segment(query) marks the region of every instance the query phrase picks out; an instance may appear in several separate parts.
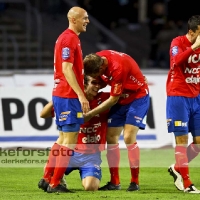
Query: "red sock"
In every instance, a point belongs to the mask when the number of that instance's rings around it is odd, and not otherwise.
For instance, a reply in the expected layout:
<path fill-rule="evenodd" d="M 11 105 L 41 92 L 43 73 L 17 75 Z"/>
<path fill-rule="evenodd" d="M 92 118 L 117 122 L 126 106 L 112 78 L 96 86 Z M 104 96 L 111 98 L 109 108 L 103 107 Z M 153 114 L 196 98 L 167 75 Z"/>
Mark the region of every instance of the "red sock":
<path fill-rule="evenodd" d="M 128 156 L 129 162 L 131 173 L 131 182 L 134 182 L 139 185 L 139 168 L 140 156 L 140 152 L 139 148 L 137 144 L 137 142 L 134 142 L 136 143 L 127 146 L 128 152 Z"/>
<path fill-rule="evenodd" d="M 178 164 L 179 172 L 181 175 L 183 179 L 183 183 L 185 188 L 189 187 L 192 183 L 190 180 L 189 175 L 188 161 L 187 156 L 187 148 L 182 146 L 176 146 L 175 149 L 175 155 L 176 163 Z"/>
<path fill-rule="evenodd" d="M 61 146 L 59 152 L 59 154 L 56 159 L 56 167 L 55 165 L 54 173 L 51 179 L 50 183 L 51 187 L 56 187 L 59 183 L 60 185 L 60 181 L 63 176 L 65 172 L 71 157 L 70 155 L 72 154 L 73 150 L 68 148 L 69 147 L 63 146 Z"/>
<path fill-rule="evenodd" d="M 176 162 L 174 166 L 174 167 L 176 171 L 180 173 L 178 164 Z"/>
<path fill-rule="evenodd" d="M 60 145 L 56 143 L 53 144 L 55 145 L 53 145 L 49 154 L 48 161 L 44 169 L 44 173 L 43 178 L 44 178 L 46 182 L 50 182 L 52 176 L 54 171 L 56 161 L 56 157 L 59 153 Z"/>
<path fill-rule="evenodd" d="M 194 143 L 192 143 L 187 147 L 187 151 L 188 163 L 192 160 L 199 154 L 200 150 Z"/>
<path fill-rule="evenodd" d="M 107 159 L 109 167 L 111 178 L 110 182 L 116 185 L 120 184 L 119 175 L 119 167 L 120 155 L 119 144 L 114 144 L 116 145 L 107 145 Z"/>

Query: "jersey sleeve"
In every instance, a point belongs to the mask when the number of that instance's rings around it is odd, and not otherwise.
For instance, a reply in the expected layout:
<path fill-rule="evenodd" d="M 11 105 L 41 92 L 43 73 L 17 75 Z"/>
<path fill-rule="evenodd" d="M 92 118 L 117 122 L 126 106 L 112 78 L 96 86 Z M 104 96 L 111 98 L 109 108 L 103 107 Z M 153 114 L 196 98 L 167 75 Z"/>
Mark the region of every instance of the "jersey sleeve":
<path fill-rule="evenodd" d="M 174 40 L 173 38 L 170 48 L 170 59 L 172 64 L 171 68 L 172 67 L 178 66 L 186 62 L 188 58 L 192 53 L 193 51 L 190 47 L 185 50 L 184 49 L 183 44 L 184 46 L 182 39 L 180 38 L 175 38 Z"/>
<path fill-rule="evenodd" d="M 77 44 L 76 38 L 75 38 L 71 36 L 68 36 L 71 38 L 64 38 L 62 41 L 61 49 L 62 57 L 62 62 L 67 62 L 74 63 L 74 57 L 76 48 L 76 44 Z"/>
<path fill-rule="evenodd" d="M 122 94 L 125 82 L 125 77 L 127 76 L 125 76 L 121 66 L 116 69 L 118 70 L 114 70 L 112 73 L 112 79 L 113 79 L 111 84 L 111 88 L 110 95 L 113 96 L 118 96 Z"/>

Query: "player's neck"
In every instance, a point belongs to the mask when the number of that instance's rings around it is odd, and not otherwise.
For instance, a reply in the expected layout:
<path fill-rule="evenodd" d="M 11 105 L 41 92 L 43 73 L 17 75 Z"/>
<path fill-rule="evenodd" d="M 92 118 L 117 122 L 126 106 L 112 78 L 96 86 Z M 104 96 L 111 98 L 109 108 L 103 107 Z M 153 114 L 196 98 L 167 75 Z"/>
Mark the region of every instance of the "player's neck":
<path fill-rule="evenodd" d="M 74 32 L 79 36 L 80 34 L 80 32 L 76 32 L 78 31 L 72 26 L 69 26 L 68 29 L 72 30 Z"/>
<path fill-rule="evenodd" d="M 94 98 L 94 96 L 86 93 L 86 97 L 88 101 L 92 101 Z"/>
<path fill-rule="evenodd" d="M 190 42 L 192 42 L 191 37 L 187 32 L 186 37 Z"/>

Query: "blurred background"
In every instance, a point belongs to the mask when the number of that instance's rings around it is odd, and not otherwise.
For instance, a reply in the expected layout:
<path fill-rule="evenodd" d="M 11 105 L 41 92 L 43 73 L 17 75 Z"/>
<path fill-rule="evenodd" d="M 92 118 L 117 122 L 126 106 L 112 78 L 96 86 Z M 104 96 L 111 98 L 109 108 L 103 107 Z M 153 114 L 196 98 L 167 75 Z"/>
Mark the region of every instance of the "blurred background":
<path fill-rule="evenodd" d="M 55 41 L 59 34 L 68 27 L 68 23 L 66 15 L 70 7 L 74 5 L 80 5 L 88 11 L 91 22 L 87 28 L 87 32 L 80 35 L 84 55 L 104 49 L 112 49 L 128 53 L 136 60 L 142 69 L 168 69 L 168 56 L 169 46 L 172 38 L 178 35 L 186 33 L 187 29 L 186 24 L 188 19 L 191 15 L 198 14 L 198 6 L 195 6 L 196 0 L 185 1 L 169 0 L 0 0 L 0 70 L 2 75 L 4 70 L 25 70 L 32 69 L 53 70 L 53 51 Z"/>

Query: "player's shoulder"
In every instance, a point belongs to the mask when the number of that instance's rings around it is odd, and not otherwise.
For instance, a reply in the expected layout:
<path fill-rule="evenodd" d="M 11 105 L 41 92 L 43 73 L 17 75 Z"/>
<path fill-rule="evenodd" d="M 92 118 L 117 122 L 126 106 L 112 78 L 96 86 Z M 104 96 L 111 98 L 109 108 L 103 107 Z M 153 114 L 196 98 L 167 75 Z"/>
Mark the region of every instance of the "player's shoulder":
<path fill-rule="evenodd" d="M 80 43 L 76 36 L 69 34 L 70 35 L 66 34 L 63 34 L 59 39 L 61 45 L 64 47 L 66 46 L 72 48 L 76 48 L 79 43 Z"/>
<path fill-rule="evenodd" d="M 102 50 L 95 53 L 98 55 L 101 56 L 107 56 L 111 54 L 110 50 Z"/>
<path fill-rule="evenodd" d="M 179 36 L 178 36 L 174 38 L 173 38 L 172 42 L 183 42 L 185 39 L 186 38 L 185 35 L 181 35 Z"/>
<path fill-rule="evenodd" d="M 109 92 L 100 91 L 99 93 L 98 91 L 97 98 L 100 98 L 104 100 L 109 98 L 110 94 Z"/>
<path fill-rule="evenodd" d="M 182 45 L 186 42 L 186 38 L 187 39 L 185 35 L 180 35 L 182 36 L 178 36 L 173 39 L 171 43 L 170 48 L 176 48 L 176 50 L 178 46 L 181 47 L 182 47 Z"/>
<path fill-rule="evenodd" d="M 59 37 L 63 39 L 61 40 L 79 40 L 78 36 L 73 32 L 69 29 L 64 30 L 62 33 L 61 33 Z"/>

